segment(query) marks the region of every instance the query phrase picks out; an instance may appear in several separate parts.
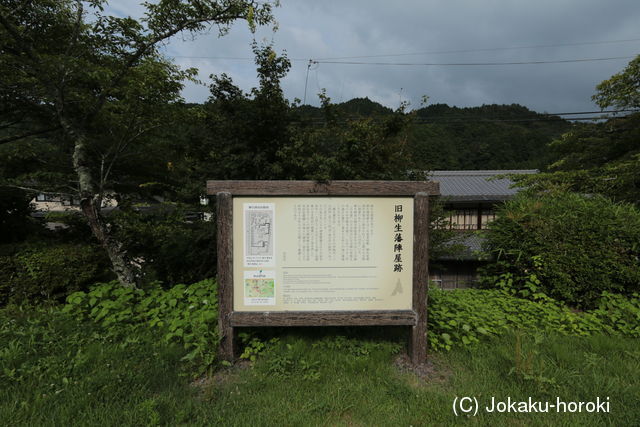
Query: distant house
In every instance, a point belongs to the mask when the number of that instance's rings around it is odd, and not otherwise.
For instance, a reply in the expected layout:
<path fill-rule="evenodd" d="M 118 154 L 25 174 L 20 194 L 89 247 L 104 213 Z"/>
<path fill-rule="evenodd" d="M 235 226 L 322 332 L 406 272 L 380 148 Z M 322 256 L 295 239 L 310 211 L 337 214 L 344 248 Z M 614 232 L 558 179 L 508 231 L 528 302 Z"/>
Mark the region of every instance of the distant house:
<path fill-rule="evenodd" d="M 430 279 L 443 289 L 452 289 L 473 287 L 477 281 L 477 270 L 484 262 L 480 256 L 482 242 L 480 237 L 474 231 L 485 229 L 490 222 L 495 219 L 495 209 L 497 205 L 511 198 L 518 192 L 518 188 L 511 188 L 513 182 L 506 178 L 496 178 L 497 176 L 511 174 L 536 174 L 538 170 L 470 170 L 468 171 L 435 171 L 429 174 L 429 178 L 440 183 L 441 198 L 444 203 L 445 210 L 448 214 L 449 227 L 457 232 L 462 233 L 461 242 L 464 246 L 464 250 L 455 256 L 443 257 L 438 261 L 430 273 Z"/>
<path fill-rule="evenodd" d="M 39 193 L 31 201 L 33 208 L 32 216 L 36 218 L 46 219 L 48 213 L 80 213 L 80 201 L 75 195 L 60 193 Z M 107 196 L 102 200 L 102 208 L 104 212 L 110 211 L 117 207 L 117 202 L 113 197 Z M 52 230 L 68 228 L 64 223 L 49 220 L 45 222 L 46 227 Z"/>
<path fill-rule="evenodd" d="M 54 230 L 67 228 L 66 224 L 47 219 L 47 214 L 66 213 L 80 213 L 80 201 L 76 195 L 60 193 L 39 193 L 31 201 L 33 208 L 32 216 L 44 220 L 47 228 Z M 165 200 L 162 196 L 154 196 L 135 205 L 133 209 L 144 214 L 151 214 L 161 209 L 175 209 L 171 204 L 164 204 Z M 186 211 L 184 218 L 186 223 L 191 223 L 199 221 L 213 221 L 213 216 L 211 212 L 199 211 Z M 107 214 L 119 209 L 115 192 L 110 192 L 103 198 L 101 207 L 102 213 Z M 200 204 L 204 206 L 208 205 L 209 200 L 205 197 L 200 197 Z"/>

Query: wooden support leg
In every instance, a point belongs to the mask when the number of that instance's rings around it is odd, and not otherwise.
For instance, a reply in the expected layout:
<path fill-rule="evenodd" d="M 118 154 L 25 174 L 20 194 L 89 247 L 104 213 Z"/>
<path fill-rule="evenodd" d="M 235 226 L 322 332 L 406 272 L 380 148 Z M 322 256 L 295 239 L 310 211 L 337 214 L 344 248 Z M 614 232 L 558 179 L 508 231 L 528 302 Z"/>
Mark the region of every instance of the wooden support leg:
<path fill-rule="evenodd" d="M 409 356 L 413 364 L 418 365 L 426 362 L 426 322 L 418 320 L 418 324 L 411 327 L 409 349 Z"/>
<path fill-rule="evenodd" d="M 233 265 L 232 252 L 233 248 L 232 241 L 233 200 L 231 194 L 227 192 L 221 192 L 217 194 L 217 227 L 218 286 L 219 312 L 218 326 L 220 339 L 219 352 L 221 359 L 231 362 L 235 361 L 235 333 L 230 321 L 230 317 L 233 310 Z"/>
<path fill-rule="evenodd" d="M 226 361 L 233 362 L 237 358 L 236 349 L 236 332 L 234 328 L 228 324 L 220 326 L 220 337 L 219 354 L 221 359 Z"/>
<path fill-rule="evenodd" d="M 414 257 L 413 262 L 414 266 L 413 277 L 413 309 L 416 314 L 416 324 L 412 327 L 409 348 L 409 355 L 413 364 L 417 365 L 426 362 L 426 330 L 428 273 L 428 264 L 429 260 L 428 253 L 429 209 L 429 197 L 427 193 L 420 192 L 415 195 L 414 202 Z"/>

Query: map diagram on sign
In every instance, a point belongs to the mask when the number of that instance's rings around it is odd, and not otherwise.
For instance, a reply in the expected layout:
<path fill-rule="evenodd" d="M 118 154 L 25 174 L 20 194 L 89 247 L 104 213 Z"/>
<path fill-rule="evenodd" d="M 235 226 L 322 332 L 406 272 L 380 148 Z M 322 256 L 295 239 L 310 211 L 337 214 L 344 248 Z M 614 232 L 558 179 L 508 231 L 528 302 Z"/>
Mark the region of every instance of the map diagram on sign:
<path fill-rule="evenodd" d="M 248 226 L 246 231 L 247 233 L 247 255 L 252 256 L 273 256 L 273 211 L 247 211 L 247 222 Z"/>
<path fill-rule="evenodd" d="M 273 267 L 275 264 L 275 207 L 273 203 L 245 203 L 243 207 L 244 227 L 244 263 L 245 267 Z"/>
<path fill-rule="evenodd" d="M 261 270 L 257 271 L 246 271 L 244 275 L 244 305 L 275 305 L 276 301 L 275 280 L 275 273 L 272 271 L 266 271 Z"/>
<path fill-rule="evenodd" d="M 275 291 L 274 280 L 272 277 L 267 279 L 245 279 L 245 298 L 273 298 L 275 295 Z"/>

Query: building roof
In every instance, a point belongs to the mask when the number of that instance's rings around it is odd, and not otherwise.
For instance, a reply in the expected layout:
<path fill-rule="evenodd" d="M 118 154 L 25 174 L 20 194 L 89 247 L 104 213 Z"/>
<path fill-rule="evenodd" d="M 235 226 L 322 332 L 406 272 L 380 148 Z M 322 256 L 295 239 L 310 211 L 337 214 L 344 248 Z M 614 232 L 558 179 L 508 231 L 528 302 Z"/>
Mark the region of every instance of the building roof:
<path fill-rule="evenodd" d="M 502 201 L 510 198 L 518 192 L 518 188 L 511 188 L 513 181 L 507 178 L 495 178 L 498 176 L 512 174 L 533 174 L 538 172 L 538 170 L 466 170 L 462 171 L 433 171 L 428 174 L 430 180 L 437 181 L 440 183 L 440 192 L 442 197 L 452 201 Z"/>
<path fill-rule="evenodd" d="M 466 233 L 459 236 L 448 243 L 450 245 L 461 245 L 462 247 L 460 251 L 451 255 L 444 255 L 438 258 L 441 260 L 479 260 L 484 252 L 482 248 L 485 239 L 480 235 L 476 233 Z"/>

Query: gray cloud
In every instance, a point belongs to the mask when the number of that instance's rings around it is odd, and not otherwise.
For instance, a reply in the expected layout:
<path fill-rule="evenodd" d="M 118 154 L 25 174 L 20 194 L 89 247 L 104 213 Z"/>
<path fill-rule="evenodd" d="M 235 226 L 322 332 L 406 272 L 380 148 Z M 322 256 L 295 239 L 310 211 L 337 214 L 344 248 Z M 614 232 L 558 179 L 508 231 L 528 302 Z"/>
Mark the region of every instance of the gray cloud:
<path fill-rule="evenodd" d="M 200 70 L 200 78 L 207 81 L 209 74 L 227 72 L 241 88 L 248 90 L 256 84 L 255 67 L 251 60 L 221 60 L 194 57 L 252 57 L 250 45 L 253 38 L 273 43 L 278 51 L 286 50 L 289 57 L 297 59 L 282 84 L 288 98 L 303 98 L 308 59 L 350 56 L 469 50 L 477 51 L 389 57 L 363 58 L 354 61 L 420 63 L 500 62 L 557 60 L 638 55 L 640 42 L 498 50 L 481 50 L 494 48 L 567 44 L 639 38 L 640 2 L 629 0 L 603 2 L 595 0 L 541 0 L 529 2 L 515 0 L 387 1 L 284 1 L 275 12 L 279 25 L 277 33 L 263 28 L 254 36 L 243 22 L 236 23 L 228 35 L 217 39 L 215 32 L 192 41 L 174 38 L 165 50 L 182 66 L 197 66 Z M 590 99 L 596 84 L 624 68 L 628 60 L 558 64 L 494 66 L 392 66 L 325 64 L 314 65 L 309 72 L 307 103 L 317 104 L 316 93 L 323 87 L 336 102 L 365 96 L 395 109 L 401 100 L 408 100 L 417 108 L 422 95 L 430 95 L 430 103 L 469 106 L 496 103 L 518 103 L 538 111 L 584 111 L 596 108 Z M 121 15 L 139 16 L 143 8 L 127 0 L 111 1 L 112 10 Z M 184 92 L 186 100 L 200 102 L 208 97 L 207 87 L 188 84 Z"/>

